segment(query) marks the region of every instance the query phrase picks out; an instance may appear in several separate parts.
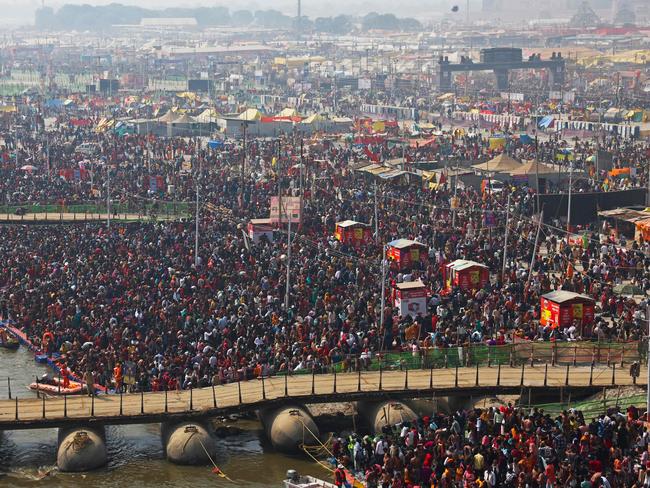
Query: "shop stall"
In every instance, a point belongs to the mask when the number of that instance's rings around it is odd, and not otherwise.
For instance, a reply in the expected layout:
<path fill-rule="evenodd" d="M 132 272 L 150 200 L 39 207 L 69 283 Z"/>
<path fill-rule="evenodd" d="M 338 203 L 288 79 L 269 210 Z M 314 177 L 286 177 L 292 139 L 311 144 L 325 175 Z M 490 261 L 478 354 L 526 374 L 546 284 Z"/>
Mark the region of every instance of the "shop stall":
<path fill-rule="evenodd" d="M 346 220 L 335 223 L 335 230 L 334 235 L 337 240 L 344 244 L 352 245 L 352 246 L 357 247 L 364 245 L 371 241 L 372 237 L 371 225 L 351 220 Z"/>
<path fill-rule="evenodd" d="M 393 267 L 400 270 L 414 268 L 422 266 L 426 263 L 428 256 L 428 247 L 419 242 L 407 239 L 398 239 L 388 243 L 386 250 L 386 259 L 390 262 Z"/>
<path fill-rule="evenodd" d="M 444 275 L 445 291 L 449 292 L 455 287 L 465 290 L 477 290 L 486 286 L 489 282 L 489 271 L 488 267 L 480 263 L 468 260 L 463 260 L 459 259 L 445 265 L 444 268 Z"/>
<path fill-rule="evenodd" d="M 573 292 L 562 290 L 557 290 L 546 294 L 540 298 L 541 304 L 541 310 L 540 323 L 545 326 L 566 327 L 570 326 L 576 320 L 579 326 L 589 325 L 593 323 L 594 319 L 594 308 L 595 302 L 591 297 Z"/>
<path fill-rule="evenodd" d="M 263 218 L 261 219 L 251 219 L 248 224 L 248 234 L 250 239 L 257 245 L 264 236 L 270 243 L 274 242 L 274 225 L 270 218 Z"/>
<path fill-rule="evenodd" d="M 427 289 L 425 285 L 421 280 L 399 283 L 394 285 L 393 290 L 393 303 L 394 307 L 398 308 L 401 316 L 405 317 L 408 315 L 415 317 L 426 314 L 427 306 Z"/>

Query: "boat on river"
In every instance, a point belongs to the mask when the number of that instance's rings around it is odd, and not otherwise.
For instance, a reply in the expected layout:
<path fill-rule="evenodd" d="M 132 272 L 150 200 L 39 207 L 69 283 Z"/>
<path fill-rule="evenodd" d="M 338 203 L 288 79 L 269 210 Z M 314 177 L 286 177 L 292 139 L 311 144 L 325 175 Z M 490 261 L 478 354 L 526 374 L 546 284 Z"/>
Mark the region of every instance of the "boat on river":
<path fill-rule="evenodd" d="M 284 488 L 337 488 L 335 484 L 321 480 L 312 476 L 306 475 L 299 475 L 297 471 L 293 470 L 288 470 L 284 482 Z"/>
<path fill-rule="evenodd" d="M 5 338 L 0 337 L 0 348 L 8 349 L 11 350 L 15 350 L 19 348 L 20 342 L 16 339 L 9 337 L 3 337 Z"/>
<path fill-rule="evenodd" d="M 73 381 L 69 381 L 69 386 L 66 388 L 63 387 L 63 379 L 55 378 L 44 378 L 29 385 L 29 389 L 50 395 L 76 395 L 84 392 L 84 385 L 81 383 Z"/>

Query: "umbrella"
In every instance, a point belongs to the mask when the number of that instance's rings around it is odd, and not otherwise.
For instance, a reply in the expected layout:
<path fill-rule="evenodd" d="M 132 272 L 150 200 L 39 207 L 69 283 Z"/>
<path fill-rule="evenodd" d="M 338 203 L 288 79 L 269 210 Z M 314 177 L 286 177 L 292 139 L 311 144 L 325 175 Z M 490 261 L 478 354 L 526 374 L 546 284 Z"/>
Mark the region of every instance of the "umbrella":
<path fill-rule="evenodd" d="M 20 169 L 24 171 L 29 171 L 29 172 L 37 170 L 37 167 L 36 167 L 32 165 L 25 165 L 20 168 Z"/>
<path fill-rule="evenodd" d="M 630 283 L 626 284 L 622 284 L 616 285 L 613 289 L 613 293 L 620 295 L 645 295 L 645 292 L 639 287 Z"/>

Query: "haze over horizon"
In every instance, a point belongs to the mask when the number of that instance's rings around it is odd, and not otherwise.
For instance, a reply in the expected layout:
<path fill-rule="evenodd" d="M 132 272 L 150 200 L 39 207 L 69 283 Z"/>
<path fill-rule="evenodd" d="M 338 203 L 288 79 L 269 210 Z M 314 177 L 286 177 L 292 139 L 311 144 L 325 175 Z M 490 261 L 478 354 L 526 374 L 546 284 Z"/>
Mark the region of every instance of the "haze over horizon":
<path fill-rule="evenodd" d="M 287 15 L 296 15 L 297 0 L 272 0 L 267 2 L 258 0 L 234 0 L 230 1 L 198 0 L 183 1 L 179 0 L 47 0 L 0 0 L 0 6 L 5 12 L 0 24 L 33 24 L 35 11 L 42 6 L 50 7 L 56 10 L 66 4 L 83 5 L 107 5 L 115 3 L 159 10 L 172 7 L 181 7 L 186 8 L 223 6 L 232 11 L 243 9 L 254 11 L 275 9 Z M 400 16 L 415 16 L 425 21 L 447 12 L 454 5 L 461 3 L 465 9 L 466 0 L 435 0 L 428 2 L 417 0 L 404 0 L 398 3 L 386 0 L 371 1 L 367 0 L 352 1 L 334 0 L 324 3 L 311 0 L 302 0 L 302 14 L 311 18 L 341 14 L 362 15 L 370 12 L 391 13 Z M 481 0 L 470 0 L 470 9 L 476 11 L 480 10 Z"/>

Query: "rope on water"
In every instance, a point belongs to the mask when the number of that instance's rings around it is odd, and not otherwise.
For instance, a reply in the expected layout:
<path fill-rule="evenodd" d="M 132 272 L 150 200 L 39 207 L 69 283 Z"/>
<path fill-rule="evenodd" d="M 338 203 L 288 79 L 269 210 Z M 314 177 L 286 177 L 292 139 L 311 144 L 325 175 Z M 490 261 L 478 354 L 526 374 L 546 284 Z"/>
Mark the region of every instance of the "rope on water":
<path fill-rule="evenodd" d="M 212 472 L 229 481 L 234 483 L 234 481 L 225 474 L 216 464 L 201 440 L 199 435 L 197 439 L 202 448 L 213 466 Z M 185 432 L 191 432 L 191 434 L 188 438 L 183 447 L 183 452 L 187 445 L 192 438 L 196 435 L 198 435 L 198 429 L 194 426 L 188 426 L 185 428 Z"/>
<path fill-rule="evenodd" d="M 234 483 L 234 481 L 230 478 L 218 467 L 214 461 L 206 448 L 202 442 L 200 438 L 198 440 L 201 446 L 208 457 L 213 466 L 212 472 L 229 481 Z"/>
<path fill-rule="evenodd" d="M 93 443 L 93 442 L 85 431 L 79 431 L 74 436 L 73 440 L 69 441 L 66 447 L 66 451 L 72 448 L 75 453 L 80 451 L 88 445 Z"/>
<path fill-rule="evenodd" d="M 336 459 L 336 458 L 329 448 L 323 444 L 319 437 L 314 434 L 314 433 L 297 414 L 296 416 L 303 426 L 303 445 L 302 447 L 304 452 L 321 466 L 333 473 L 335 471 L 313 456 L 308 450 L 304 448 L 304 430 L 306 429 L 312 436 L 320 445 L 332 458 Z M 347 471 L 352 478 L 354 486 L 363 488 L 363 484 L 353 475 L 351 471 L 347 470 Z"/>

